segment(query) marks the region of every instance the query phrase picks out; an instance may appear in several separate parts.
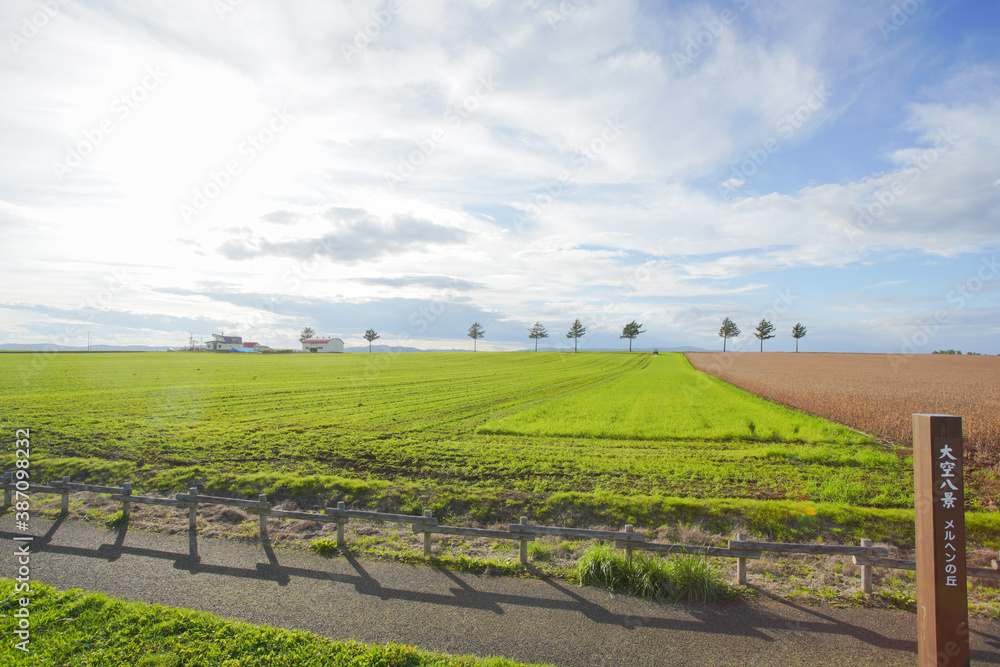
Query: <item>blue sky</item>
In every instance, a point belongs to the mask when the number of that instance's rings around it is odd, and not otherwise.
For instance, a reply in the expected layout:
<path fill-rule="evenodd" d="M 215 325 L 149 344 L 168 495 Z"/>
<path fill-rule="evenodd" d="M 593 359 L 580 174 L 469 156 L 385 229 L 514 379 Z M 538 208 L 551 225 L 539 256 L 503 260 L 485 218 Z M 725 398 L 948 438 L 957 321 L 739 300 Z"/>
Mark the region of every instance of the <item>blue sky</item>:
<path fill-rule="evenodd" d="M 549 329 L 549 346 L 570 346 L 564 334 L 576 317 L 588 328 L 580 349 L 622 347 L 621 327 L 635 318 L 646 328 L 635 346 L 720 348 L 719 324 L 730 316 L 744 332 L 730 347 L 759 349 L 750 332 L 765 317 L 778 329 L 764 350 L 793 350 L 792 325 L 808 326 L 803 351 L 916 353 L 950 348 L 1000 354 L 1000 4 L 989 2 L 616 2 L 517 0 L 283 3 L 261 0 L 154 3 L 76 0 L 9 0 L 0 9 L 0 141 L 0 343 L 99 343 L 179 346 L 223 331 L 280 347 L 294 346 L 304 325 L 360 346 L 365 329 L 375 328 L 383 343 L 428 348 L 471 348 L 466 330 L 476 320 L 487 330 L 480 350 L 527 349 L 527 328 L 539 320 Z"/>

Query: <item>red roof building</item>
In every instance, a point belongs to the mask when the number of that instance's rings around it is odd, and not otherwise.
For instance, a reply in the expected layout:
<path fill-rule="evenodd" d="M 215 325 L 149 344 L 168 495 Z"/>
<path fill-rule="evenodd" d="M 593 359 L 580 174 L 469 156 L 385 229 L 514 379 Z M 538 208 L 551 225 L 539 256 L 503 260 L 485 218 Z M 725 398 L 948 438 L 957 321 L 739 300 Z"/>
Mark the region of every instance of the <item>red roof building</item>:
<path fill-rule="evenodd" d="M 320 352 L 335 353 L 343 353 L 344 349 L 344 343 L 340 338 L 310 338 L 302 341 L 302 351 L 318 353 Z"/>

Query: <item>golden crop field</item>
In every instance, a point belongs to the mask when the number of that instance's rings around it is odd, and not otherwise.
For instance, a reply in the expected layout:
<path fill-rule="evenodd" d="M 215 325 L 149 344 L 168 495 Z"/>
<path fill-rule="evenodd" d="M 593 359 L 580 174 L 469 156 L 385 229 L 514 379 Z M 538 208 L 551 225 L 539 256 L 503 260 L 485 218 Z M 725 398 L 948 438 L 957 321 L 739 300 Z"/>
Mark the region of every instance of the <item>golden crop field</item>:
<path fill-rule="evenodd" d="M 686 354 L 694 367 L 770 400 L 836 421 L 892 443 L 911 447 L 911 414 L 916 413 L 952 414 L 962 417 L 967 460 L 976 468 L 996 474 L 1000 468 L 1000 356 L 797 353 L 723 353 L 707 352 Z"/>

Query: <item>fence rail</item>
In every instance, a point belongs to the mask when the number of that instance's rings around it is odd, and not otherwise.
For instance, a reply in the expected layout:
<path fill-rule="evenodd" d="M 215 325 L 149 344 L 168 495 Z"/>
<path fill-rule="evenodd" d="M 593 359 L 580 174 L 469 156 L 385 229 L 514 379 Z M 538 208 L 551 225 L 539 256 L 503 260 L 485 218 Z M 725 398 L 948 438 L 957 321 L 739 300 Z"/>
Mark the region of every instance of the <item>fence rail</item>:
<path fill-rule="evenodd" d="M 425 510 L 423 515 L 407 515 L 347 509 L 344 502 L 338 502 L 337 507 L 327 507 L 320 513 L 273 509 L 263 493 L 255 500 L 203 495 L 194 486 L 172 498 L 133 495 L 130 482 L 120 488 L 71 482 L 69 476 L 42 486 L 15 480 L 12 472 L 0 473 L 0 488 L 4 489 L 3 509 L 11 507 L 11 491 L 26 492 L 61 495 L 61 513 L 67 514 L 69 493 L 75 491 L 109 494 L 111 499 L 123 503 L 123 520 L 129 521 L 131 504 L 167 505 L 188 509 L 190 531 L 197 531 L 197 510 L 200 505 L 222 505 L 242 508 L 259 518 L 259 533 L 262 540 L 267 542 L 267 518 L 337 523 L 337 546 L 346 549 L 345 524 L 353 518 L 411 525 L 413 533 L 423 533 L 425 558 L 431 557 L 431 535 L 438 534 L 513 540 L 519 542 L 519 558 L 522 565 L 528 565 L 528 543 L 543 535 L 611 541 L 630 558 L 634 549 L 663 553 L 693 554 L 737 559 L 737 583 L 747 584 L 746 560 L 761 559 L 763 552 L 810 555 L 851 556 L 854 564 L 861 566 L 861 588 L 865 594 L 872 594 L 872 568 L 915 570 L 916 561 L 891 559 L 887 547 L 873 547 L 870 540 L 862 539 L 860 545 L 802 544 L 750 541 L 741 533 L 725 547 L 717 547 L 649 542 L 629 524 L 621 531 L 598 530 L 529 525 L 525 516 L 518 523 L 508 525 L 506 530 L 439 525 L 431 510 Z M 967 567 L 967 576 L 1000 580 L 1000 561 L 994 560 L 991 568 Z"/>
<path fill-rule="evenodd" d="M 889 553 L 888 549 L 883 547 L 843 545 L 811 544 L 791 544 L 767 542 L 745 541 L 734 540 L 729 542 L 729 548 L 744 549 L 752 551 L 767 551 L 779 553 L 811 554 L 818 555 L 882 556 L 887 557 Z"/>
<path fill-rule="evenodd" d="M 638 544 L 631 542 L 623 542 L 615 541 L 615 547 L 624 549 L 630 548 L 648 551 L 667 553 L 687 554 L 750 559 L 756 560 L 761 558 L 763 552 L 749 550 L 720 547 L 714 547 L 691 545 L 645 542 Z"/>

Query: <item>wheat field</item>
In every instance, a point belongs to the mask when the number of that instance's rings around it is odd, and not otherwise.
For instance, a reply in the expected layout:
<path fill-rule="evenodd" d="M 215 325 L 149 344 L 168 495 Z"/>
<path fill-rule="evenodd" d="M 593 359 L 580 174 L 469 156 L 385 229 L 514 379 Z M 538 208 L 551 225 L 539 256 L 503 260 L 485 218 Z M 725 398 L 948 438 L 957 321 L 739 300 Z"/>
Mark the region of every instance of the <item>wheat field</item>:
<path fill-rule="evenodd" d="M 998 468 L 1000 461 L 1000 356 L 800 353 L 686 353 L 692 365 L 725 381 L 776 402 L 836 421 L 890 443 L 912 447 L 911 415 L 915 413 L 953 414 L 962 417 L 967 460 L 978 468 Z"/>

